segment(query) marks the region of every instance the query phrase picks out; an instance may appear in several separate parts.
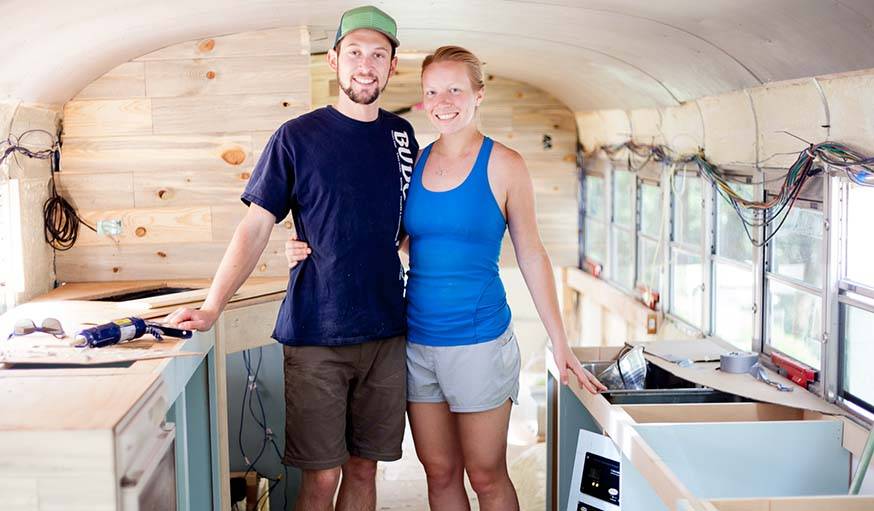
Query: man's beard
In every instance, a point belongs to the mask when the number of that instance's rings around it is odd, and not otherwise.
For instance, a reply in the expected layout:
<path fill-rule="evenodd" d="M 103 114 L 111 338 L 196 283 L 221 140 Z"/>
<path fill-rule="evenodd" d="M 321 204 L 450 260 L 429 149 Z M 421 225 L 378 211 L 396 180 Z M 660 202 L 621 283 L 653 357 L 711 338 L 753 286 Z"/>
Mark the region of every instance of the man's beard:
<path fill-rule="evenodd" d="M 353 102 L 364 105 L 370 105 L 378 99 L 381 93 L 385 89 L 385 85 L 381 88 L 378 86 L 378 80 L 374 77 L 375 82 L 377 85 L 372 91 L 361 92 L 353 90 L 353 86 L 352 77 L 350 77 L 350 81 L 348 86 L 343 85 L 338 76 L 337 80 L 340 87 L 343 91 Z"/>

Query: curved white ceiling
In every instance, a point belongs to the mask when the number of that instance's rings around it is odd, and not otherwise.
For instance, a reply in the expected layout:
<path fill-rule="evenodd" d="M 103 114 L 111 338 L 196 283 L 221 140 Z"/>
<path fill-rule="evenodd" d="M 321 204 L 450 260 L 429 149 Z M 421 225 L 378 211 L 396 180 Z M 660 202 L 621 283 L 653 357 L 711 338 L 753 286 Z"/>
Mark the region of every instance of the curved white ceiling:
<path fill-rule="evenodd" d="M 672 105 L 694 98 L 722 93 L 767 82 L 874 67 L 874 2 L 867 0 L 460 0 L 401 1 L 393 0 L 373 2 L 397 18 L 403 50 L 429 50 L 448 43 L 466 45 L 487 62 L 490 73 L 531 83 L 555 95 L 577 111 L 610 108 L 628 109 Z M 364 3 L 334 0 L 289 1 L 241 0 L 89 0 L 76 3 L 59 0 L 38 0 L 27 2 L 5 2 L 0 44 L 4 55 L 0 75 L 0 96 L 32 102 L 63 103 L 91 81 L 121 63 L 164 46 L 193 39 L 248 30 L 297 25 L 312 26 L 314 51 L 325 47 L 343 9 Z"/>

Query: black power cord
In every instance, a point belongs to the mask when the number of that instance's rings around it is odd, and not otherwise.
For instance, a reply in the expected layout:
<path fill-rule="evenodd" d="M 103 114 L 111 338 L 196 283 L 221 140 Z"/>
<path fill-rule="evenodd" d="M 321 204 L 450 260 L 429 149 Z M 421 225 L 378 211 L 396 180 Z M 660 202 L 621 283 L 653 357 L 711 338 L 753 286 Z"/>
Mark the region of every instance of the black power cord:
<path fill-rule="evenodd" d="M 282 456 L 272 431 L 268 426 L 265 408 L 260 393 L 257 382 L 263 358 L 262 347 L 258 347 L 259 356 L 253 370 L 252 358 L 249 350 L 243 351 L 243 359 L 247 374 L 247 379 L 241 404 L 240 419 L 240 426 L 238 434 L 238 445 L 247 467 L 245 474 L 247 475 L 253 470 L 261 477 L 271 482 L 267 491 L 259 497 L 255 507 L 260 510 L 263 505 L 265 497 L 271 494 L 281 481 L 288 481 L 288 467 L 283 465 L 284 473 L 273 478 L 258 471 L 255 466 L 262 457 L 268 446 L 272 446 L 275 453 L 281 462 Z M 247 407 L 252 418 L 263 431 L 264 436 L 259 450 L 254 459 L 250 460 L 244 449 L 243 442 L 243 429 L 245 412 Z M 288 488 L 286 483 L 284 498 L 283 509 L 287 509 Z M 253 407 L 253 397 L 258 406 L 258 414 Z"/>
<path fill-rule="evenodd" d="M 42 129 L 29 129 L 16 136 L 10 134 L 5 141 L 0 142 L 0 166 L 4 163 L 9 156 L 16 157 L 20 154 L 33 159 L 51 159 L 51 184 L 50 195 L 43 207 L 45 240 L 55 249 L 61 251 L 69 250 L 76 243 L 80 224 L 96 232 L 95 228 L 79 217 L 74 207 L 65 199 L 58 194 L 55 182 L 55 175 L 60 169 L 61 144 L 60 137 Z M 47 135 L 52 142 L 50 148 L 34 150 L 23 145 L 26 138 L 37 133 Z"/>
<path fill-rule="evenodd" d="M 80 223 L 96 233 L 96 228 L 85 221 L 80 217 L 73 206 L 64 198 L 58 194 L 55 179 L 55 174 L 60 171 L 60 140 L 59 137 L 52 151 L 51 180 L 50 196 L 46 201 L 43 207 L 44 223 L 44 238 L 55 250 L 66 251 L 73 247 L 78 238 Z"/>

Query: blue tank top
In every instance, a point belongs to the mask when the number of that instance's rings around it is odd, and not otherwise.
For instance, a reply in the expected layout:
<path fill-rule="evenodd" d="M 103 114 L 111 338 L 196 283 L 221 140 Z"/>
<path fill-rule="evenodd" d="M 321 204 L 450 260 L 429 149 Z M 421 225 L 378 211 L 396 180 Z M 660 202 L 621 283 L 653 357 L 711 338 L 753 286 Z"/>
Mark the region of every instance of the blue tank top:
<path fill-rule="evenodd" d="M 499 277 L 498 262 L 506 221 L 495 199 L 488 180 L 488 163 L 494 141 L 485 136 L 473 167 L 463 182 L 451 190 L 439 192 L 427 190 L 422 183 L 423 172 L 433 144 L 424 150 L 413 171 L 404 218 L 405 227 L 410 236 L 410 266 L 406 291 L 407 303 L 408 341 L 416 343 L 435 346 L 453 346 L 474 344 L 495 339 L 509 327 L 511 315 L 503 285 Z"/>

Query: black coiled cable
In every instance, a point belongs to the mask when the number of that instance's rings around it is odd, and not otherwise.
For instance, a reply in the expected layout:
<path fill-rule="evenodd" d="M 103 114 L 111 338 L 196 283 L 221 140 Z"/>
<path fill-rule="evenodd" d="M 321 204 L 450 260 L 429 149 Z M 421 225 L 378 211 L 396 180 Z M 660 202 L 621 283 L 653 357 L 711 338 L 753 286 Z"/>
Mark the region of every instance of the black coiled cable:
<path fill-rule="evenodd" d="M 44 221 L 44 231 L 45 239 L 55 250 L 66 251 L 73 247 L 78 237 L 80 223 L 95 232 L 95 228 L 80 218 L 71 204 L 57 193 L 53 168 L 50 195 L 43 207 Z"/>
<path fill-rule="evenodd" d="M 51 185 L 50 196 L 43 206 L 45 240 L 55 249 L 61 251 L 70 250 L 77 240 L 80 224 L 84 225 L 96 233 L 95 228 L 79 217 L 74 207 L 65 199 L 58 194 L 55 182 L 55 174 L 60 170 L 60 137 L 41 129 L 33 129 L 22 132 L 18 137 L 11 135 L 4 141 L 0 141 L 0 166 L 10 156 L 21 154 L 30 158 L 41 159 L 51 159 Z M 24 147 L 23 142 L 26 137 L 38 133 L 44 134 L 52 139 L 51 148 L 34 150 Z"/>

